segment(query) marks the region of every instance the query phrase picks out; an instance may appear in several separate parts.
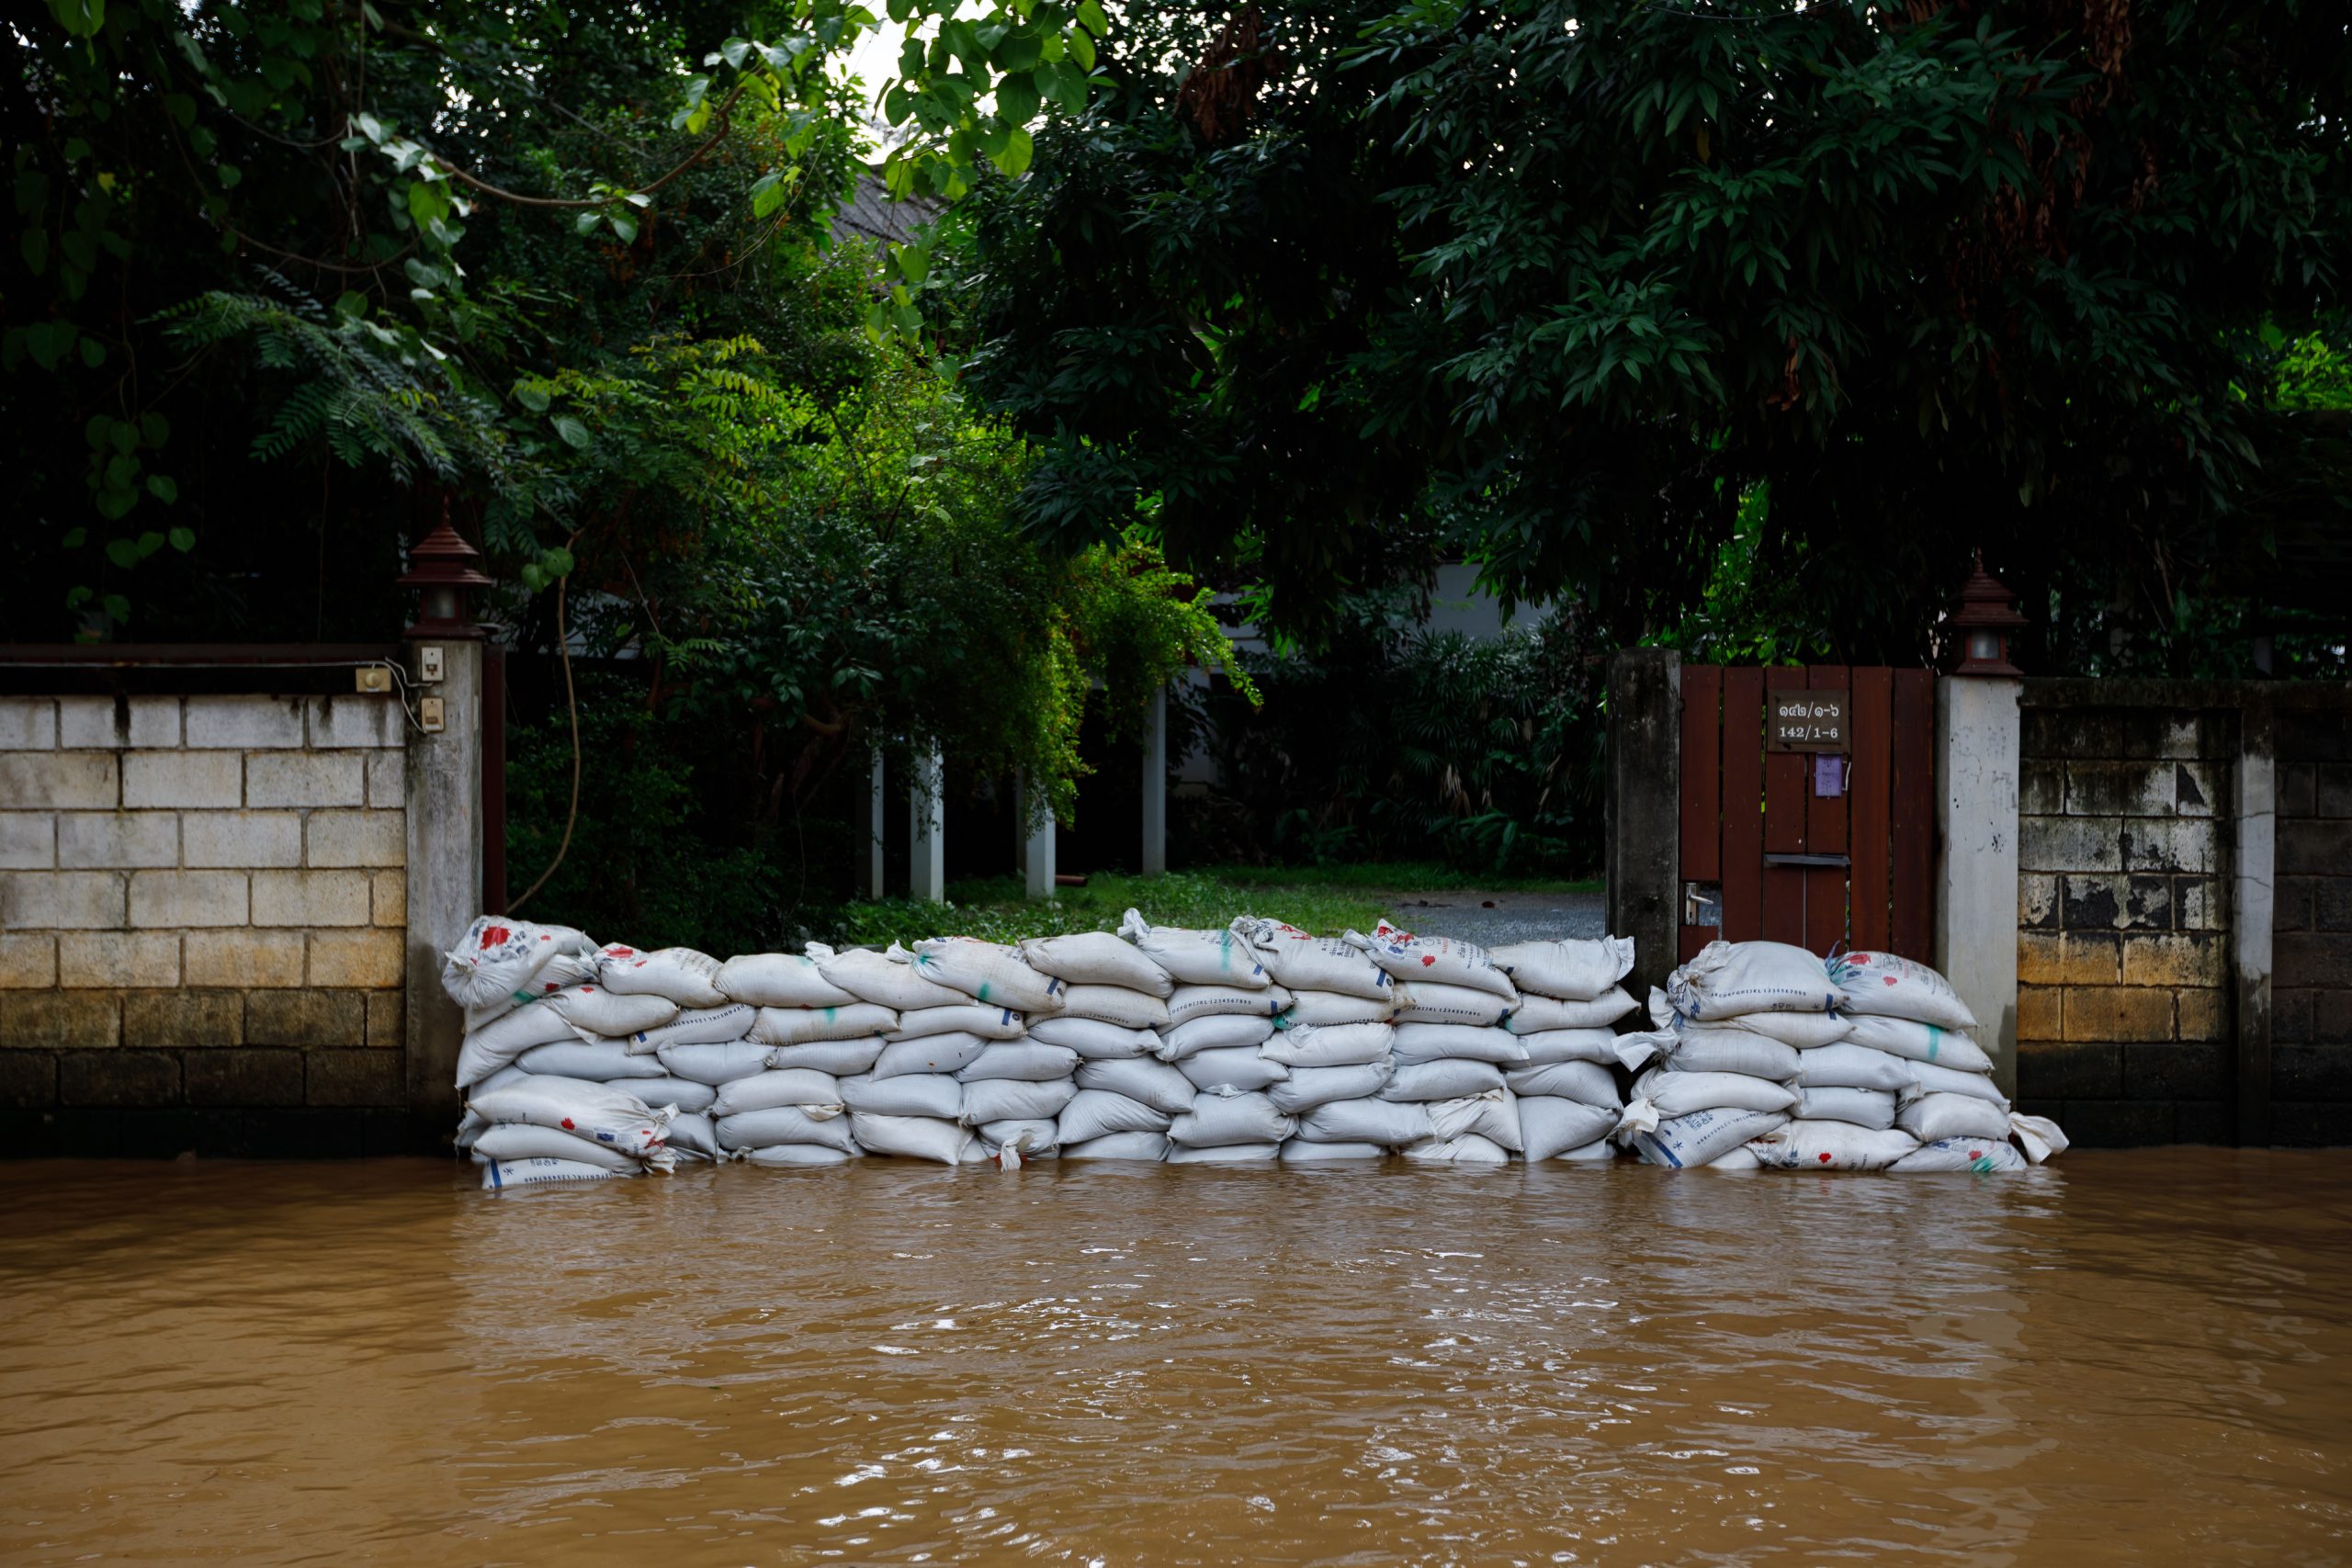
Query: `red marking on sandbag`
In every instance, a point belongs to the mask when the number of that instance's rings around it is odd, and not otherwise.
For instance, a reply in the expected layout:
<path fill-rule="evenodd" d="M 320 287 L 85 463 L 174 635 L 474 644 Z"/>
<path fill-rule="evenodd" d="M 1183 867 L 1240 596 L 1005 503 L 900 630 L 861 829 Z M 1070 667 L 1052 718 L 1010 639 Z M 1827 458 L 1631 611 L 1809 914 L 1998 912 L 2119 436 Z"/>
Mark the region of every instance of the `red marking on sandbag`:
<path fill-rule="evenodd" d="M 1832 1154 L 1825 1151 L 1817 1156 L 1820 1163 L 1827 1164 L 1831 1162 L 1833 1157 Z"/>
<path fill-rule="evenodd" d="M 568 1117 L 561 1120 L 561 1125 L 564 1130 L 575 1130 L 573 1121 Z"/>
<path fill-rule="evenodd" d="M 512 932 L 507 927 L 491 926 L 484 931 L 481 944 L 483 949 L 488 949 L 503 943 L 511 938 Z"/>

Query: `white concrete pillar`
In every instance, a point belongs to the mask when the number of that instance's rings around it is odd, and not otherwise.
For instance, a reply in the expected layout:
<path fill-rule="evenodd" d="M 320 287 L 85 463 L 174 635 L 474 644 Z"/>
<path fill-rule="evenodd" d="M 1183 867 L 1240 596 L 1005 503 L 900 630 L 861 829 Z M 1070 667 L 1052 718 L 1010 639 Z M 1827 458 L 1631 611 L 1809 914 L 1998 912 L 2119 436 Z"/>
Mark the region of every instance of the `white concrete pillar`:
<path fill-rule="evenodd" d="M 434 637 L 412 645 L 409 664 L 413 679 L 423 662 L 416 649 L 426 645 L 439 650 L 443 675 L 437 682 L 420 686 L 410 705 L 421 708 L 424 696 L 441 699 L 444 728 L 437 732 L 408 731 L 404 792 L 407 876 L 405 999 L 407 1102 L 421 1125 L 441 1134 L 454 1126 L 461 1108 L 454 1077 L 463 1032 L 463 1014 L 440 985 L 443 961 L 479 914 L 482 890 L 481 698 L 482 643 L 478 640 Z"/>
<path fill-rule="evenodd" d="M 2232 934 L 2236 976 L 2235 1017 L 2237 1142 L 2243 1146 L 2267 1145 L 2271 1139 L 2270 1097 L 2273 1040 L 2272 982 L 2276 890 L 2277 784 L 2275 759 L 2275 714 L 2267 697 L 2256 697 L 2241 708 L 2241 747 L 2235 773 L 2236 833 L 2232 911 Z"/>
<path fill-rule="evenodd" d="M 1056 842 L 1057 824 L 1045 802 L 1035 799 L 1024 775 L 1016 782 L 1015 803 L 1016 829 L 1023 871 L 1025 895 L 1029 897 L 1051 899 L 1056 896 Z M 1032 813 L 1040 814 L 1034 821 Z"/>
<path fill-rule="evenodd" d="M 2005 1094 L 2016 1094 L 2020 682 L 2013 677 L 1958 676 L 1939 679 L 1935 777 L 1941 854 L 1937 881 L 1936 951 L 1928 961 L 1948 978 L 1978 1021 L 1977 1042 L 1994 1060 L 1996 1079 Z"/>
<path fill-rule="evenodd" d="M 1158 874 L 1166 872 L 1167 783 L 1170 764 L 1168 739 L 1167 694 L 1164 688 L 1155 692 L 1150 702 L 1142 769 L 1142 826 L 1141 869 L 1144 874 Z"/>
<path fill-rule="evenodd" d="M 943 901 L 944 897 L 943 798 L 944 760 L 935 743 L 917 757 L 909 784 L 910 829 L 910 896 L 917 900 Z"/>
<path fill-rule="evenodd" d="M 873 752 L 870 807 L 870 897 L 878 900 L 886 896 L 885 854 L 886 827 L 886 765 L 883 752 L 878 748 Z"/>

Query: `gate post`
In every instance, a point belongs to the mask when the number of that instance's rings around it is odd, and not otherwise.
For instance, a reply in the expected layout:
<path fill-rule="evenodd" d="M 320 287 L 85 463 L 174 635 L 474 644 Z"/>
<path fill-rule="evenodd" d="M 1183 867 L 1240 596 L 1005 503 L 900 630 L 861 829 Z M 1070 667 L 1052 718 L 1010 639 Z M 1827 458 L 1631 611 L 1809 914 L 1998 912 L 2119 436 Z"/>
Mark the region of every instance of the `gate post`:
<path fill-rule="evenodd" d="M 1934 953 L 1928 961 L 1944 975 L 1979 1021 L 1977 1042 L 1993 1059 L 1996 1085 L 2014 1099 L 2016 1089 L 2020 718 L 2020 680 L 2010 676 L 1967 675 L 1940 678 L 1937 682 L 1936 792 L 1939 833 Z"/>
<path fill-rule="evenodd" d="M 1636 998 L 1645 1000 L 1649 987 L 1661 986 L 1679 961 L 1680 766 L 1679 655 L 1669 649 L 1641 648 L 1621 650 L 1612 658 L 1608 679 L 1607 892 L 1609 933 L 1634 939 L 1634 965 L 1625 983 Z"/>

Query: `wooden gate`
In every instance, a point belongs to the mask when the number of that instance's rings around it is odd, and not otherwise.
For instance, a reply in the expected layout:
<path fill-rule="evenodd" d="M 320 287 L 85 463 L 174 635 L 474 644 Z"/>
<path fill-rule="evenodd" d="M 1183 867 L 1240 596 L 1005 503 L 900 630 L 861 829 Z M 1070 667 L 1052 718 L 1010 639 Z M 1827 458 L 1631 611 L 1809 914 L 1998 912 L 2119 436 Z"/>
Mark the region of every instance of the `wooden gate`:
<path fill-rule="evenodd" d="M 1724 667 L 1685 664 L 1680 670 L 1680 956 L 1686 960 L 1712 940 L 1772 940 L 1802 945 L 1825 955 L 1837 945 L 1892 951 L 1924 959 L 1933 952 L 1933 672 L 1877 667 Z M 1844 693 L 1845 752 L 1768 750 L 1768 694 L 1796 691 Z"/>

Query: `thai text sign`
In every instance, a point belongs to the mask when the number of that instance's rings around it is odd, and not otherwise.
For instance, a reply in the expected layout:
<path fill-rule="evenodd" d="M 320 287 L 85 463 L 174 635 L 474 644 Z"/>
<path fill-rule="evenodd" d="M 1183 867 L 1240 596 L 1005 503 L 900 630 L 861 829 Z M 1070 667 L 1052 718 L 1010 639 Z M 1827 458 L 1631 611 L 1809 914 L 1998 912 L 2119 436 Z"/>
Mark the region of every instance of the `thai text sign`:
<path fill-rule="evenodd" d="M 1847 725 L 1846 691 L 1781 689 L 1766 693 L 1768 715 L 1768 751 L 1844 752 L 1849 749 Z"/>

